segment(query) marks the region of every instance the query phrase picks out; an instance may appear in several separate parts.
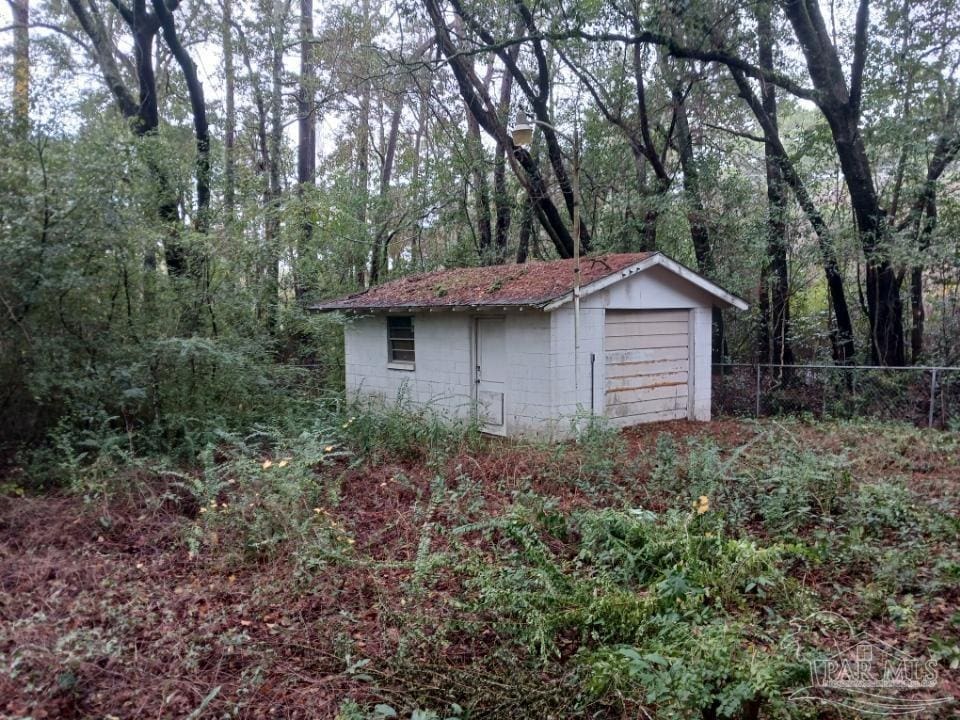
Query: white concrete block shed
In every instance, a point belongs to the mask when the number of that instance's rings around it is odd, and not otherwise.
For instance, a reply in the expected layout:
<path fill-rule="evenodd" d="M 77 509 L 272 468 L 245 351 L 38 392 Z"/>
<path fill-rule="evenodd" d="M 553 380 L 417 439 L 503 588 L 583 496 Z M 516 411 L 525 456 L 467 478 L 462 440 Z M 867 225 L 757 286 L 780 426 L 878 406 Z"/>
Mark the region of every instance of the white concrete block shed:
<path fill-rule="evenodd" d="M 455 418 L 477 417 L 484 431 L 500 435 L 534 435 L 560 437 L 570 434 L 577 412 L 606 416 L 616 427 L 673 419 L 710 420 L 711 399 L 711 318 L 713 305 L 746 309 L 746 302 L 661 253 L 610 254 L 581 259 L 579 330 L 575 333 L 573 285 L 574 260 L 442 270 L 388 282 L 353 295 L 311 306 L 311 310 L 345 312 L 346 389 L 349 395 L 367 395 L 391 401 L 401 396 L 412 403 L 431 406 Z"/>

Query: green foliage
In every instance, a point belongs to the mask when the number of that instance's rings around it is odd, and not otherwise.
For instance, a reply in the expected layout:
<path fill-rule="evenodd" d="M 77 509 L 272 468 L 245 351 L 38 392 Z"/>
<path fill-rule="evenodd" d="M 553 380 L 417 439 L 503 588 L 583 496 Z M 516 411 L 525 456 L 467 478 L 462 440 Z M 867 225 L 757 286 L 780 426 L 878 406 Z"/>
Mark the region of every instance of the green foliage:
<path fill-rule="evenodd" d="M 779 457 L 771 472 L 759 478 L 757 483 L 758 511 L 764 523 L 770 530 L 780 532 L 795 532 L 811 522 L 826 524 L 841 510 L 842 502 L 851 489 L 852 481 L 845 457 L 803 450 L 797 451 L 788 447 Z"/>
<path fill-rule="evenodd" d="M 630 472 L 622 466 L 623 458 L 627 456 L 625 440 L 619 430 L 604 417 L 593 415 L 582 416 L 578 415 L 573 420 L 576 441 L 579 451 L 580 461 L 576 481 L 582 487 L 591 490 L 610 485 L 616 472 Z"/>
<path fill-rule="evenodd" d="M 346 561 L 352 553 L 354 542 L 350 532 L 336 517 L 338 467 L 349 455 L 338 441 L 336 431 L 324 422 L 317 422 L 294 436 L 287 436 L 276 429 L 262 428 L 243 437 L 225 434 L 201 452 L 202 472 L 192 475 L 164 469 L 162 475 L 173 480 L 170 497 L 195 521 L 184 537 L 191 554 L 216 553 L 240 562 L 254 560 L 275 559 L 291 553 L 306 579 L 328 563 Z"/>
<path fill-rule="evenodd" d="M 751 597 L 763 598 L 784 585 L 782 562 L 790 550 L 783 546 L 759 547 L 755 542 L 725 537 L 721 522 L 708 511 L 669 512 L 662 517 L 646 511 L 589 510 L 570 515 L 558 534 L 551 514 L 521 505 L 495 525 L 506 541 L 495 565 L 476 569 L 471 585 L 477 590 L 478 611 L 495 612 L 505 630 L 544 659 L 557 656 L 572 642 L 579 644 L 578 664 L 586 678 L 585 690 L 594 701 L 640 690 L 649 705 L 677 717 L 715 707 L 725 718 L 735 715 L 742 705 L 774 697 L 786 679 L 787 658 L 762 656 L 751 650 L 747 625 L 731 621 L 729 610 L 748 607 Z"/>
<path fill-rule="evenodd" d="M 349 402 L 346 408 L 347 418 L 339 428 L 350 448 L 360 456 L 375 462 L 391 456 L 406 460 L 434 460 L 456 454 L 461 448 L 476 446 L 480 438 L 479 427 L 473 422 L 451 418 L 433 406 L 421 406 L 410 402 L 402 389 L 393 402 L 358 398 Z"/>

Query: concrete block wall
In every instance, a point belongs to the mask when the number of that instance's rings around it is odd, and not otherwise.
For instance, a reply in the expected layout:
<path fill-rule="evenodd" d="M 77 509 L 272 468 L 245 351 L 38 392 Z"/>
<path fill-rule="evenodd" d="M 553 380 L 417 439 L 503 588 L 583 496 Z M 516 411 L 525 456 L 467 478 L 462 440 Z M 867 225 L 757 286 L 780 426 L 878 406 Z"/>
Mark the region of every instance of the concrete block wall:
<path fill-rule="evenodd" d="M 711 420 L 712 376 L 712 307 L 699 307 L 692 310 L 693 321 L 691 361 L 694 378 L 692 420 L 707 421 Z"/>
<path fill-rule="evenodd" d="M 366 316 L 350 320 L 345 328 L 346 388 L 349 395 L 360 394 L 379 397 L 389 403 L 401 396 L 418 405 L 428 405 L 452 417 L 470 418 L 473 374 L 471 370 L 471 320 L 465 313 L 423 313 L 414 315 L 415 341 L 415 361 L 413 369 L 390 367 L 388 362 L 387 323 L 384 315 Z"/>
<path fill-rule="evenodd" d="M 691 362 L 693 373 L 692 419 L 709 421 L 711 398 L 711 297 L 695 286 L 676 282 L 675 275 L 661 268 L 653 268 L 584 298 L 581 304 L 578 362 L 574 361 L 574 310 L 571 302 L 548 314 L 537 310 L 511 311 L 500 315 L 504 320 L 507 373 L 504 394 L 506 433 L 559 437 L 570 436 L 575 415 L 591 411 L 591 353 L 596 358 L 592 369 L 593 409 L 598 416 L 605 413 L 605 313 L 607 309 L 691 309 Z M 388 366 L 386 320 L 383 314 L 352 319 L 346 326 L 347 392 L 375 395 L 391 403 L 401 394 L 418 405 L 429 405 L 453 417 L 468 418 L 472 416 L 475 375 L 474 342 L 475 313 L 445 311 L 415 314 L 415 368 L 399 369 Z M 575 392 L 574 367 L 578 370 L 579 392 Z"/>
<path fill-rule="evenodd" d="M 712 297 L 697 287 L 677 280 L 673 272 L 659 267 L 654 267 L 582 299 L 581 304 L 580 374 L 581 382 L 581 407 L 589 409 L 589 382 L 589 353 L 595 353 L 594 384 L 594 414 L 604 414 L 606 376 L 605 367 L 604 314 L 607 309 L 692 309 L 691 347 L 691 365 L 694 375 L 691 417 L 697 420 L 709 420 L 711 401 L 711 345 Z M 564 388 L 572 386 L 573 308 L 570 303 L 553 312 L 554 320 L 553 339 L 555 374 L 555 412 L 570 418 L 577 410 Z"/>
<path fill-rule="evenodd" d="M 549 314 L 536 310 L 509 313 L 505 317 L 505 340 L 508 368 L 505 396 L 506 433 L 547 434 L 552 425 L 551 352 L 551 319 Z"/>
<path fill-rule="evenodd" d="M 579 413 L 589 413 L 591 406 L 591 353 L 595 356 L 593 371 L 593 406 L 596 413 L 602 413 L 603 387 L 603 374 L 604 312 L 602 308 L 580 306 L 579 351 L 575 362 L 574 355 L 575 340 L 574 323 L 574 312 L 572 303 L 551 312 L 551 321 L 552 388 L 554 417 L 558 418 L 562 434 L 570 434 L 574 417 Z"/>

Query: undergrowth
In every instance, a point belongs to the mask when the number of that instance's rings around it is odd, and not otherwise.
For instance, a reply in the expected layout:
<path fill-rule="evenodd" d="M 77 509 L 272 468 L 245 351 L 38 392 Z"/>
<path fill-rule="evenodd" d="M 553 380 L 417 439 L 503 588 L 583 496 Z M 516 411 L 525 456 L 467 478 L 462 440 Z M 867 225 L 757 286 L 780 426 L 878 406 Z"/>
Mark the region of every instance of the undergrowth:
<path fill-rule="evenodd" d="M 574 442 L 554 445 L 488 444 L 471 425 L 452 423 L 428 409 L 412 409 L 400 401 L 384 404 L 320 404 L 293 424 L 258 425 L 246 432 L 220 431 L 199 450 L 192 465 L 146 454 L 117 439 L 82 450 L 66 435 L 53 452 L 68 489 L 99 509 L 119 497 L 183 515 L 178 542 L 193 563 L 233 575 L 267 564 L 285 568 L 286 602 L 318 596 L 339 611 L 329 651 L 354 689 L 338 698 L 339 718 L 351 720 L 529 717 L 813 718 L 817 708 L 791 701 L 791 692 L 810 683 L 810 663 L 829 652 L 814 618 L 826 611 L 840 614 L 854 627 L 892 626 L 916 639 L 934 597 L 954 598 L 960 571 L 960 532 L 956 497 L 925 498 L 896 474 L 868 481 L 854 472 L 855 447 L 813 451 L 787 426 L 758 426 L 752 437 L 733 446 L 698 435 L 681 440 L 664 431 L 643 452 L 632 449 L 630 438 L 600 422 L 584 424 Z M 942 620 L 929 638 L 931 653 L 944 669 L 957 663 L 958 618 Z M 225 713 L 244 714 L 242 699 L 211 701 Z M 486 471 L 495 459 L 506 472 L 495 476 Z"/>

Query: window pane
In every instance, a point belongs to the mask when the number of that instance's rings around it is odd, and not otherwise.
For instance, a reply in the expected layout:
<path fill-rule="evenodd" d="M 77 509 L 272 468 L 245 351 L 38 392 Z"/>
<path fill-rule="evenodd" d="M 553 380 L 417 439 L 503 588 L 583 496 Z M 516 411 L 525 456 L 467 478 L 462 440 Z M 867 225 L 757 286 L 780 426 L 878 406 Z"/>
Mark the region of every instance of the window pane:
<path fill-rule="evenodd" d="M 390 362 L 414 362 L 415 357 L 414 338 L 414 325 L 412 316 L 387 317 L 387 329 L 389 356 Z"/>
<path fill-rule="evenodd" d="M 388 327 L 391 329 L 412 328 L 413 324 L 413 317 L 388 317 Z"/>

